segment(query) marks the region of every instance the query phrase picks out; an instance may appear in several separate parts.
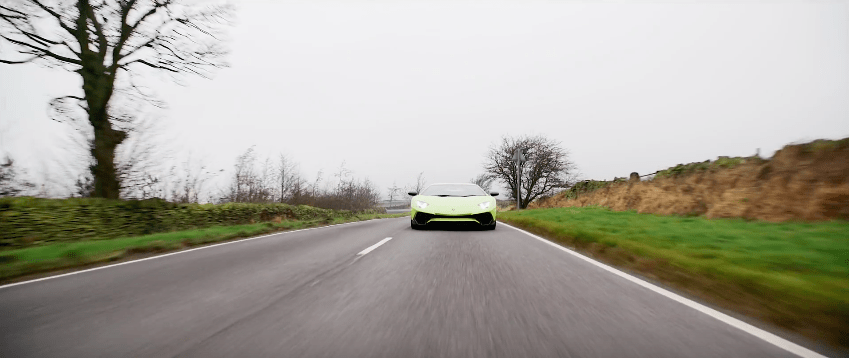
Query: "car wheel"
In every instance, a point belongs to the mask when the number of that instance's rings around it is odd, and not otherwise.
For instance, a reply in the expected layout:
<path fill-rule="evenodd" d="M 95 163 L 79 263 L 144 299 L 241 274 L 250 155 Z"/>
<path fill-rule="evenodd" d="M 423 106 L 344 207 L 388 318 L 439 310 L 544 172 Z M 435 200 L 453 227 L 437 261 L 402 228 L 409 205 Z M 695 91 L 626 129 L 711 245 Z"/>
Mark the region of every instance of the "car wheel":
<path fill-rule="evenodd" d="M 487 230 L 494 230 L 496 227 L 496 223 L 491 223 L 493 224 L 484 226 L 484 229 Z"/>
<path fill-rule="evenodd" d="M 416 224 L 415 221 L 411 220 L 410 227 L 411 225 L 411 229 L 415 230 L 419 230 L 421 229 L 421 225 Z"/>

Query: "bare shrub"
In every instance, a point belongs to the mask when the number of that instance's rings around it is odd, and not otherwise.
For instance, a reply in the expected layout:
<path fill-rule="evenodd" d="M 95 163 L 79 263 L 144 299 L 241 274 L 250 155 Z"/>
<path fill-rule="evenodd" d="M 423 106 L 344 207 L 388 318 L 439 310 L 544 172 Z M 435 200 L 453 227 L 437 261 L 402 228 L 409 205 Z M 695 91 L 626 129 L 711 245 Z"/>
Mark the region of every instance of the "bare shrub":
<path fill-rule="evenodd" d="M 297 165 L 281 153 L 273 164 L 270 158 L 260 162 L 253 147 L 245 152 L 237 157 L 232 177 L 227 187 L 219 196 L 218 202 L 233 202 L 266 203 L 277 202 L 295 205 L 306 205 L 329 209 L 359 211 L 377 209 L 380 201 L 380 191 L 367 179 L 357 179 L 353 177 L 353 172 L 342 163 L 337 171 L 333 173 L 334 185 L 324 181 L 324 172 L 320 170 L 312 182 L 308 181 L 295 169 Z"/>

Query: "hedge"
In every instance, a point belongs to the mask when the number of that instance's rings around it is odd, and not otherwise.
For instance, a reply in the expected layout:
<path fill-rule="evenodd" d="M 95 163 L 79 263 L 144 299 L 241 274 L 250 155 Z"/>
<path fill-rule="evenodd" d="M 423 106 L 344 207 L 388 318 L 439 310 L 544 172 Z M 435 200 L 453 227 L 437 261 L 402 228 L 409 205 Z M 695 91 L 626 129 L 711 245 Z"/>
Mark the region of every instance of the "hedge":
<path fill-rule="evenodd" d="M 50 242 L 66 242 L 112 238 L 207 227 L 217 225 L 234 225 L 276 220 L 304 220 L 329 219 L 333 217 L 349 217 L 356 214 L 349 211 L 337 211 L 301 205 L 232 203 L 222 204 L 177 204 L 158 199 L 140 200 L 112 200 L 93 198 L 47 199 L 27 197 L 0 198 L 0 250 L 32 246 Z"/>

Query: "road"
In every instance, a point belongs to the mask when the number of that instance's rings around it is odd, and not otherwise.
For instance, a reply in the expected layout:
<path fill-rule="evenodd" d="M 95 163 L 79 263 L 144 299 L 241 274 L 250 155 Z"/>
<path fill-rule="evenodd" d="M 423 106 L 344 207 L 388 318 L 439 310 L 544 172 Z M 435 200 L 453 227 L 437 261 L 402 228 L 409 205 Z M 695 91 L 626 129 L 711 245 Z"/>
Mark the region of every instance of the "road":
<path fill-rule="evenodd" d="M 796 357 L 786 350 L 503 224 L 493 231 L 436 230 L 412 231 L 407 218 L 376 220 L 276 234 L 73 274 L 61 277 L 0 288 L 0 357 L 527 357 Z"/>
<path fill-rule="evenodd" d="M 387 213 L 389 214 L 408 213 L 410 212 L 410 208 L 404 208 L 402 209 L 387 209 Z"/>

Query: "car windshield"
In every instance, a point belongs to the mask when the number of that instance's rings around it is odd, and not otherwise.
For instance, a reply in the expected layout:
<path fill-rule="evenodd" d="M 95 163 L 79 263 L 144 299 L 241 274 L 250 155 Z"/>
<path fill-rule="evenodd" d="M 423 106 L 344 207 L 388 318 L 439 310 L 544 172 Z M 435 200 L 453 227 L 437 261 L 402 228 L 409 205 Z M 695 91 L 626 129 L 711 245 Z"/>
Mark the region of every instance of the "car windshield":
<path fill-rule="evenodd" d="M 434 184 L 425 189 L 420 195 L 428 196 L 451 197 L 487 196 L 485 195 L 489 195 L 476 185 L 458 184 Z"/>

